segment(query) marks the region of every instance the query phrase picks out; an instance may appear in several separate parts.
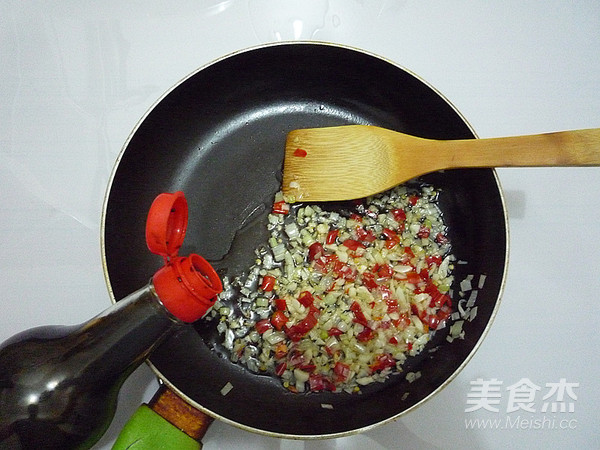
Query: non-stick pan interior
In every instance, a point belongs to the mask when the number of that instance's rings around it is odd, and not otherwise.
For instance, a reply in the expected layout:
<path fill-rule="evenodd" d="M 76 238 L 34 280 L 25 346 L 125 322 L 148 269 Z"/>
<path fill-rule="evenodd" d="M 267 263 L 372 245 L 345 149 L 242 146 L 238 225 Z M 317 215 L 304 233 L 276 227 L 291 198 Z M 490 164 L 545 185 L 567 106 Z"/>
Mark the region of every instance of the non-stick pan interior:
<path fill-rule="evenodd" d="M 190 207 L 188 231 L 180 255 L 196 252 L 213 262 L 222 274 L 234 275 L 253 261 L 253 248 L 263 236 L 263 221 L 280 183 L 286 133 L 297 128 L 357 123 L 376 125 L 424 137 L 445 139 L 474 138 L 473 132 L 454 108 L 431 87 L 400 67 L 372 55 L 352 49 L 315 43 L 272 44 L 233 54 L 199 70 L 174 87 L 145 116 L 127 142 L 114 173 L 105 208 L 103 245 L 107 278 L 116 301 L 145 284 L 163 262 L 148 251 L 144 239 L 145 220 L 151 201 L 161 192 L 184 190 Z M 308 436 L 334 436 L 361 430 L 390 419 L 416 405 L 446 383 L 473 353 L 496 310 L 503 282 L 507 251 L 506 220 L 501 193 L 493 170 L 475 169 L 432 174 L 422 178 L 442 190 L 440 201 L 455 255 L 460 261 L 455 272 L 456 285 L 469 275 L 485 275 L 485 286 L 477 294 L 478 315 L 464 326 L 465 338 L 447 342 L 444 333 L 438 333 L 426 352 L 411 362 L 407 371 L 418 371 L 422 376 L 410 384 L 403 375 L 393 376 L 388 382 L 365 389 L 362 395 L 320 393 L 293 395 L 270 377 L 252 374 L 211 349 L 216 336 L 215 323 L 199 322 L 168 341 L 153 354 L 151 362 L 161 377 L 197 406 L 216 417 L 247 429 L 278 435 Z M 225 397 L 220 391 L 227 382 L 234 387 Z"/>

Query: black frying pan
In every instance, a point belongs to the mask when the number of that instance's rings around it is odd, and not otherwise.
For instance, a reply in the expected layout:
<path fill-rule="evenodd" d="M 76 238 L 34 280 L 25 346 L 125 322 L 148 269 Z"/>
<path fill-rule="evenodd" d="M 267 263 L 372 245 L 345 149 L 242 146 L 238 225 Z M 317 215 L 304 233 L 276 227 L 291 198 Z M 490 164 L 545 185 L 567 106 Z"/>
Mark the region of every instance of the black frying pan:
<path fill-rule="evenodd" d="M 180 254 L 199 253 L 212 262 L 223 273 L 233 274 L 253 260 L 252 247 L 257 244 L 266 209 L 279 187 L 286 133 L 295 128 L 351 124 L 372 124 L 428 138 L 453 139 L 474 137 L 473 131 L 456 110 L 438 92 L 401 67 L 370 54 L 350 48 L 318 43 L 289 43 L 269 45 L 232 54 L 201 69 L 184 79 L 155 104 L 132 133 L 117 163 L 107 196 L 103 218 L 103 248 L 107 281 L 116 300 L 143 286 L 163 262 L 147 250 L 144 231 L 147 211 L 157 193 L 183 190 L 189 202 L 190 218 L 187 236 Z M 422 178 L 442 190 L 440 202 L 456 257 L 468 264 L 458 264 L 455 273 L 456 285 L 469 274 L 488 276 L 477 298 L 478 316 L 464 325 L 465 339 L 450 343 L 438 332 L 426 351 L 409 361 L 407 371 L 420 371 L 422 376 L 411 384 L 402 376 L 391 377 L 387 383 L 368 386 L 362 395 L 324 393 L 292 394 L 268 376 L 255 375 L 227 360 L 211 349 L 218 338 L 214 322 L 199 321 L 166 342 L 150 358 L 157 375 L 191 404 L 212 416 L 248 430 L 284 437 L 331 437 L 357 432 L 389 420 L 411 409 L 448 383 L 473 355 L 497 310 L 506 270 L 507 248 L 506 214 L 495 171 L 487 169 L 470 169 L 435 173 Z M 228 381 L 235 387 L 225 398 L 220 391 Z M 230 250 L 235 233 L 239 236 Z M 333 410 L 320 406 L 331 403 Z"/>

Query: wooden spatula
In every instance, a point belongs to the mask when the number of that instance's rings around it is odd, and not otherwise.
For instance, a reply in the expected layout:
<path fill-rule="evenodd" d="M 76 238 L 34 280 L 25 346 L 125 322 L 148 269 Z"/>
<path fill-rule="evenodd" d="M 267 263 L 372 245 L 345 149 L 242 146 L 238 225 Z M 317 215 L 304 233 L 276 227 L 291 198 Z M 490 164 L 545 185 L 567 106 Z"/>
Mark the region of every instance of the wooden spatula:
<path fill-rule="evenodd" d="M 294 201 L 334 201 L 361 198 L 383 191 L 420 175 L 443 169 L 479 167 L 570 166 L 594 166 L 600 164 L 600 129 L 575 130 L 544 134 L 485 139 L 435 140 L 416 137 L 374 126 L 349 125 L 336 127 L 300 129 L 289 132 L 286 143 L 282 188 L 285 196 Z"/>

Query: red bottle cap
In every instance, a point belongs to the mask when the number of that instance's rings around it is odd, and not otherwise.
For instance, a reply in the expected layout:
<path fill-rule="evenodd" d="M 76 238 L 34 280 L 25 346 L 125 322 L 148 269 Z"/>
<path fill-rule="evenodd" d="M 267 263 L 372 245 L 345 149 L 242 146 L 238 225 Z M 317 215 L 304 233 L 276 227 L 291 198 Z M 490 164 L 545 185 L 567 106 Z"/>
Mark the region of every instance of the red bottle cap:
<path fill-rule="evenodd" d="M 151 206 L 146 223 L 146 240 L 149 250 L 153 253 L 163 256 L 166 264 L 154 274 L 152 281 L 157 294 L 164 305 L 174 316 L 185 322 L 193 322 L 203 317 L 214 304 L 216 297 L 222 290 L 222 282 L 213 268 L 205 259 L 195 253 L 185 257 L 178 256 L 178 252 L 183 242 L 187 228 L 188 216 L 188 206 L 183 192 L 179 191 L 174 193 L 164 193 L 157 196 Z"/>

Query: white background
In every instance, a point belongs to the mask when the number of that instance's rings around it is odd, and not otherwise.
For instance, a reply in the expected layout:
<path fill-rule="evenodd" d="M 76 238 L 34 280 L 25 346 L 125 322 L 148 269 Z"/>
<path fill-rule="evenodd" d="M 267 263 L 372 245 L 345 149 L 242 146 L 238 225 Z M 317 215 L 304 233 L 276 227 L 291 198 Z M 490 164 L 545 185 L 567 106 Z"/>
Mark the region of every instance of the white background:
<path fill-rule="evenodd" d="M 464 115 L 481 138 L 600 126 L 600 4 L 596 1 L 458 1 L 328 0 L 308 1 L 231 0 L 122 2 L 108 0 L 100 2 L 3 1 L 0 5 L 0 327 L 0 341 L 21 330 L 42 324 L 74 324 L 86 320 L 110 305 L 101 263 L 100 230 L 102 202 L 111 171 L 125 139 L 144 113 L 169 87 L 197 68 L 232 51 L 276 40 L 312 39 L 347 44 L 379 54 L 415 72 L 442 92 Z M 206 450 L 233 448 L 299 449 L 482 448 L 599 448 L 600 369 L 597 354 L 600 343 L 598 329 L 600 186 L 600 168 L 498 169 L 507 202 L 511 234 L 508 276 L 502 304 L 489 334 L 472 361 L 447 388 L 424 405 L 396 421 L 355 436 L 323 441 L 290 441 L 255 435 L 221 422 L 214 423 L 204 439 Z M 573 413 L 541 413 L 541 391 L 534 403 L 537 412 L 506 412 L 507 391 L 503 391 L 500 412 L 464 412 L 471 381 L 501 379 L 504 388 L 525 378 L 542 388 L 563 378 L 578 385 Z M 136 371 L 123 388 L 115 421 L 97 449 L 107 449 L 130 413 L 153 393 L 158 383 L 145 364 Z M 530 420 L 555 420 L 556 428 L 466 429 L 465 420 L 480 418 L 514 420 L 518 417 Z M 563 418 L 572 426 L 560 430 Z"/>

